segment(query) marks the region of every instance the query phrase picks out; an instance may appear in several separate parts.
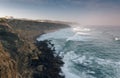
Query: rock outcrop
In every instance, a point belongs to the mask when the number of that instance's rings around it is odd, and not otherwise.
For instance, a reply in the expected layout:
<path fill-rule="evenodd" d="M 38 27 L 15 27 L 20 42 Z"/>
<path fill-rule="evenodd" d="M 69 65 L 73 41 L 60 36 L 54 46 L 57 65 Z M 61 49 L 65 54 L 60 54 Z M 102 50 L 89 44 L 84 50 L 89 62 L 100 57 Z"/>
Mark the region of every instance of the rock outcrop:
<path fill-rule="evenodd" d="M 0 21 L 0 78 L 63 78 L 65 77 L 58 74 L 63 72 L 61 71 L 60 67 L 65 63 L 62 62 L 60 57 L 57 55 L 58 56 L 54 56 L 55 54 L 55 50 L 48 47 L 48 45 L 52 45 L 53 46 L 49 41 L 38 42 L 34 41 L 35 36 L 39 35 L 38 34 L 32 35 L 31 41 L 30 39 L 27 39 L 31 36 L 29 35 L 25 35 L 24 33 L 28 33 L 31 34 L 28 32 L 30 31 L 32 32 L 33 30 L 33 32 L 37 30 L 38 31 L 37 29 L 30 28 L 28 27 L 24 29 L 24 26 L 20 27 L 16 27 L 12 26 L 9 25 L 8 21 L 4 20 L 3 19 L 1 23 Z M 44 25 L 49 25 L 49 23 L 45 23 L 47 24 L 41 24 Z M 15 24 L 15 26 L 20 26 L 17 24 Z M 52 23 L 52 25 L 58 25 Z M 44 30 L 45 32 L 47 28 L 45 28 Z M 54 30 L 54 28 L 52 29 L 48 29 L 50 30 Z M 18 30 L 21 30 L 19 33 Z M 29 25 L 28 21 L 25 25 L 28 23 Z M 28 29 L 29 28 L 30 29 L 27 32 Z M 39 34 L 41 34 L 44 32 L 42 31 L 43 32 Z M 59 26 L 58 28 L 60 28 Z M 13 24 L 13 21 L 12 22 Z"/>
<path fill-rule="evenodd" d="M 64 62 L 63 62 L 61 57 L 55 53 L 55 49 L 53 47 L 53 43 L 52 45 L 51 42 L 47 40 L 43 41 L 40 41 L 36 43 L 37 48 L 42 52 L 39 56 L 38 54 L 38 59 L 34 59 L 32 60 L 30 65 L 34 68 L 35 66 L 36 70 L 36 71 L 40 71 L 41 72 L 37 72 L 33 74 L 34 78 L 64 78 L 64 76 L 61 76 L 60 73 L 62 73 L 61 68 L 59 67 L 63 66 Z M 51 48 L 49 47 L 50 45 L 51 47 Z M 51 49 L 52 47 L 53 49 Z"/>
<path fill-rule="evenodd" d="M 2 52 L 5 53 L 9 54 L 9 58 L 13 59 L 15 61 L 11 61 L 14 63 L 13 66 L 14 67 L 16 67 L 16 71 L 17 69 L 22 78 L 32 78 L 32 76 L 31 75 L 34 70 L 32 68 L 28 67 L 29 65 L 30 60 L 33 58 L 38 58 L 36 53 L 41 53 L 34 44 L 30 42 L 27 40 L 26 40 L 19 36 L 20 35 L 13 30 L 15 29 L 13 29 L 6 23 L 1 23 L 0 26 L 0 40 L 2 47 L 3 45 L 2 49 L 3 49 L 7 52 Z M 5 64 L 7 65 L 8 62 L 9 64 L 9 60 L 6 60 L 7 63 Z M 5 73 L 1 75 L 6 75 Z M 6 78 L 10 78 L 8 77 L 6 76 Z M 15 69 L 10 68 L 13 70 Z M 14 78 L 16 77 L 11 77 Z M 13 75 L 12 73 L 11 75 Z"/>

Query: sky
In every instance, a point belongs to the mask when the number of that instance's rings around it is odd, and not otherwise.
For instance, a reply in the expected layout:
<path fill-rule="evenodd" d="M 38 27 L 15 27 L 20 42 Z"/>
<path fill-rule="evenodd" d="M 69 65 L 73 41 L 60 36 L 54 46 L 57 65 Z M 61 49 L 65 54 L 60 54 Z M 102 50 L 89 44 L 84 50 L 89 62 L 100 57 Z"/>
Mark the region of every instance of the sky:
<path fill-rule="evenodd" d="M 75 22 L 79 23 L 83 25 L 120 25 L 120 0 L 0 0 L 0 17 L 7 16 L 12 16 L 17 18 L 21 18 L 38 19 L 44 19 L 53 20 L 64 21 Z"/>

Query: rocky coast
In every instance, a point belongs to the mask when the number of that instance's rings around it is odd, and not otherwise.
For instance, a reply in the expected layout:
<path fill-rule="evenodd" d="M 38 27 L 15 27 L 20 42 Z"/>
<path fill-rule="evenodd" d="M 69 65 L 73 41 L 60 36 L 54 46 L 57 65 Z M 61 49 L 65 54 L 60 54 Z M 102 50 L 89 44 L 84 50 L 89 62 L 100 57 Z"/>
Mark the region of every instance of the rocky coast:
<path fill-rule="evenodd" d="M 47 33 L 53 31 L 55 31 L 59 29 L 69 27 L 69 25 L 60 23 L 46 22 L 40 22 L 31 20 L 11 19 L 13 20 L 1 18 L 0 21 L 0 78 L 64 78 L 64 75 L 60 75 L 62 72 L 60 67 L 63 66 L 64 62 L 63 62 L 61 57 L 55 53 L 55 49 L 50 48 L 49 46 L 54 47 L 54 45 L 50 43 L 51 42 L 47 40 L 43 41 L 36 41 L 36 37 L 37 37 L 41 34 Z"/>

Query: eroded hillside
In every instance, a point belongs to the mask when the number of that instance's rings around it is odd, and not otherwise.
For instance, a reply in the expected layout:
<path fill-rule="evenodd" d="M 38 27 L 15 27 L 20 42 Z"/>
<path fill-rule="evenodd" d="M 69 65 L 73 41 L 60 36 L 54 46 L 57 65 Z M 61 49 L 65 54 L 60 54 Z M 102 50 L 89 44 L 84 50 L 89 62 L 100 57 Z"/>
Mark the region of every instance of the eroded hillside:
<path fill-rule="evenodd" d="M 31 23 L 27 21 L 22 23 L 22 20 L 19 20 L 19 23 L 18 22 L 18 20 L 13 20 L 8 22 L 8 20 L 4 19 L 6 20 L 2 19 L 4 20 L 0 21 L 0 78 L 64 78 L 64 76 L 60 76 L 59 74 L 61 71 L 60 67 L 64 64 L 59 56 L 56 56 L 56 57 L 53 55 L 55 50 L 51 50 L 47 45 L 49 41 L 39 42 L 33 41 L 36 36 L 40 34 L 46 33 L 45 31 L 49 32 L 54 30 L 56 29 L 65 28 L 63 27 L 59 27 L 63 24 L 61 24 L 58 26 L 57 26 L 58 24 L 53 24 L 48 23 L 44 24 L 45 23 L 39 24 L 31 22 L 33 23 Z M 46 28 L 50 26 L 54 26 L 49 28 Z M 28 27 L 26 28 L 27 23 L 28 23 Z M 31 33 L 35 33 L 33 34 L 31 36 Z M 67 27 L 68 27 L 68 25 L 64 26 Z M 38 30 L 40 32 L 37 32 Z M 17 21 L 17 24 L 14 23 L 16 23 Z M 25 29 L 24 27 L 25 25 Z M 34 32 L 35 30 L 36 32 Z M 42 26 L 43 25 L 45 26 Z M 35 27 L 36 26 L 38 27 Z"/>
<path fill-rule="evenodd" d="M 55 22 L 42 22 L 33 20 L 29 20 L 15 19 L 9 20 L 11 19 L 7 19 L 7 23 L 10 25 L 23 37 L 32 40 L 30 39 L 34 39 L 35 41 L 36 37 L 37 37 L 41 34 L 43 34 L 53 31 L 55 31 L 62 28 L 70 27 L 68 24 Z"/>

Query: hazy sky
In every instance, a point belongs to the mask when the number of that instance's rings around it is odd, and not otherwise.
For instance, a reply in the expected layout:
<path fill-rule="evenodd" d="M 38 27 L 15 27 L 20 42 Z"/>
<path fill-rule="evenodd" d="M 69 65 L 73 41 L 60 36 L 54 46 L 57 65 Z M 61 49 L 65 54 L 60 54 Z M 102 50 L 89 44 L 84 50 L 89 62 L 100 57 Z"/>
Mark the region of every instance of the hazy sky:
<path fill-rule="evenodd" d="M 54 20 L 69 21 L 73 21 L 81 23 L 79 24 L 92 25 L 120 25 L 120 0 L 0 0 L 0 16 L 12 16 L 20 18 L 24 18 L 39 19 L 47 19 Z"/>

